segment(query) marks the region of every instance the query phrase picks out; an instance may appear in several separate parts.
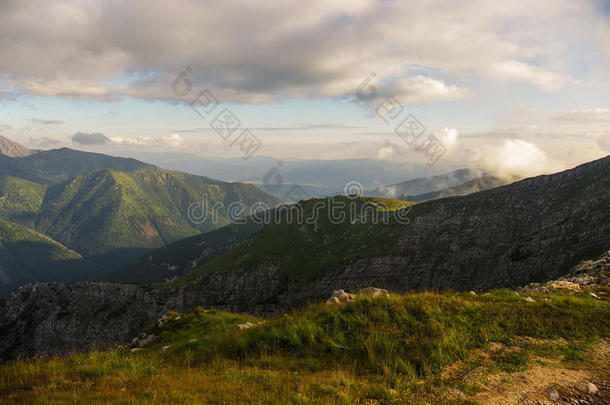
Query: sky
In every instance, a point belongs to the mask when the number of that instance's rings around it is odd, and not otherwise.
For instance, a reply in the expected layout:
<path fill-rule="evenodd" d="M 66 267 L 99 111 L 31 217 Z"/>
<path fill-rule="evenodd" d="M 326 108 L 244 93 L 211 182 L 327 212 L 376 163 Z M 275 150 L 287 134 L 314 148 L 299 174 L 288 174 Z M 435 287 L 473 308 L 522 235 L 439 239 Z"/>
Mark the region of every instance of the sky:
<path fill-rule="evenodd" d="M 329 159 L 366 158 L 427 163 L 437 168 L 463 165 L 525 175 L 554 172 L 610 154 L 610 1 L 538 1 L 534 2 L 354 0 L 267 1 L 121 0 L 2 0 L 0 10 L 0 134 L 35 149 L 65 147 L 102 152 L 168 151 L 219 157 L 273 156 L 279 159 Z M 410 137 L 405 136 L 404 125 L 417 123 L 409 129 Z"/>

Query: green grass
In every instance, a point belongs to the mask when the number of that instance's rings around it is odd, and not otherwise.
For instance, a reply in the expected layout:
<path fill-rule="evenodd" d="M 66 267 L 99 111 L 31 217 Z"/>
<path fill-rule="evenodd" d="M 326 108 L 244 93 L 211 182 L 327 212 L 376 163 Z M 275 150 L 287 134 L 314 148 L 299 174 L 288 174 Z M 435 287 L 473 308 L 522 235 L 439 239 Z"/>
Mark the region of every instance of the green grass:
<path fill-rule="evenodd" d="M 368 197 L 356 197 L 336 196 L 331 198 L 320 199 L 314 198 L 303 201 L 292 207 L 271 213 L 274 219 L 260 231 L 240 245 L 206 264 L 176 282 L 183 283 L 208 272 L 242 271 L 267 262 L 278 262 L 282 264 L 275 276 L 280 278 L 307 279 L 314 278 L 350 259 L 386 254 L 388 246 L 386 239 L 391 238 L 390 234 L 400 227 L 395 218 L 395 213 L 410 207 L 413 203 L 398 200 Z M 339 220 L 333 220 L 330 213 L 333 207 L 337 207 L 335 214 Z M 351 220 L 350 213 L 356 214 L 355 221 Z M 295 220 L 300 215 L 301 220 Z M 316 223 L 311 222 L 315 217 Z"/>
<path fill-rule="evenodd" d="M 241 201 L 247 206 L 258 201 L 272 203 L 276 200 L 252 185 L 222 182 L 199 176 L 153 168 L 147 168 L 130 172 L 122 172 L 109 169 L 94 173 L 78 176 L 67 182 L 49 187 L 36 220 L 36 229 L 52 237 L 87 257 L 91 257 L 110 268 L 117 268 L 140 256 L 148 250 L 160 247 L 173 242 L 221 227 L 230 223 L 225 209 L 232 202 Z M 214 220 L 211 214 L 201 223 L 193 223 L 188 216 L 190 204 L 201 202 L 203 193 L 207 195 L 209 212 L 216 203 L 223 203 L 225 207 Z"/>
<path fill-rule="evenodd" d="M 45 194 L 47 186 L 22 179 L 4 175 L 0 175 L 0 218 L 20 223 L 31 227 L 34 226 L 37 215 Z"/>
<path fill-rule="evenodd" d="M 604 298 L 598 301 L 586 293 L 570 295 L 559 292 L 532 295 L 539 301 L 530 303 L 505 290 L 493 291 L 488 297 L 457 293 L 415 293 L 398 296 L 358 299 L 353 303 L 334 306 L 315 304 L 298 311 L 265 321 L 255 328 L 239 331 L 234 328 L 238 323 L 262 321 L 249 315 L 199 309 L 189 314 L 168 313 L 170 320 L 161 326 L 153 325 L 146 331 L 158 336 L 157 340 L 137 351 L 128 349 L 87 353 L 46 360 L 21 360 L 0 367 L 0 400 L 44 403 L 66 401 L 86 402 L 104 400 L 128 403 L 172 402 L 235 403 L 355 403 L 372 398 L 383 403 L 440 401 L 453 388 L 472 396 L 485 388 L 465 381 L 459 376 L 478 368 L 493 372 L 519 372 L 535 364 L 560 363 L 574 367 L 595 362 L 588 351 L 594 344 L 610 337 L 610 289 L 599 290 Z M 450 365 L 458 371 L 451 376 L 444 372 Z"/>

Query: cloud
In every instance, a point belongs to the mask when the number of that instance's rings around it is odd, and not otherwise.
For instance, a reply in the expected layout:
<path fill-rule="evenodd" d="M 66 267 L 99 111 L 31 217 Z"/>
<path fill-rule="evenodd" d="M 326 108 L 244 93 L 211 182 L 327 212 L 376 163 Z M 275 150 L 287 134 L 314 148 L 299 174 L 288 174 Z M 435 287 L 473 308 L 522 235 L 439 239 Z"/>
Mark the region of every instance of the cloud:
<path fill-rule="evenodd" d="M 77 132 L 71 136 L 72 142 L 77 144 L 84 145 L 102 145 L 107 143 L 111 140 L 103 134 L 99 133 L 91 133 Z"/>
<path fill-rule="evenodd" d="M 387 140 L 385 140 L 384 144 L 379 147 L 377 153 L 377 158 L 383 160 L 391 160 L 396 158 L 400 156 L 404 153 L 404 148 L 399 146 L 398 145 Z"/>
<path fill-rule="evenodd" d="M 331 98 L 352 95 L 363 78 L 374 71 L 382 82 L 392 82 L 406 103 L 424 103 L 468 97 L 468 92 L 462 84 L 473 78 L 527 83 L 547 91 L 555 90 L 570 81 L 567 61 L 574 59 L 574 51 L 585 62 L 607 69 L 604 61 L 592 60 L 585 47 L 608 47 L 607 22 L 594 5 L 594 0 L 579 2 L 560 0 L 524 6 L 518 2 L 498 3 L 479 0 L 465 3 L 443 0 L 430 2 L 362 0 L 331 2 L 325 0 L 269 2 L 217 2 L 212 5 L 192 0 L 176 0 L 170 4 L 159 0 L 106 1 L 76 0 L 67 2 L 40 0 L 33 2 L 3 2 L 0 11 L 1 38 L 0 83 L 16 90 L 44 96 L 112 100 L 123 97 L 171 100 L 184 99 L 172 92 L 170 84 L 179 72 L 190 66 L 188 77 L 193 87 L 189 100 L 197 89 L 209 88 L 219 100 L 252 103 L 269 103 L 291 98 Z M 151 26 L 164 27 L 160 30 L 150 30 Z"/>
<path fill-rule="evenodd" d="M 530 83 L 546 91 L 551 91 L 556 90 L 562 87 L 566 80 L 562 75 L 547 70 L 539 67 L 515 60 L 504 61 L 493 63 L 490 68 L 491 73 L 501 79 L 511 81 L 516 81 Z"/>
<path fill-rule="evenodd" d="M 519 139 L 504 139 L 501 144 L 483 146 L 476 149 L 473 161 L 474 167 L 493 173 L 498 176 L 515 177 L 513 176 L 524 177 L 557 171 L 564 169 L 563 165 L 550 159 L 545 152 L 532 142 Z"/>
<path fill-rule="evenodd" d="M 579 123 L 592 123 L 590 122 L 601 123 L 610 122 L 610 109 L 606 108 L 598 108 L 596 109 L 574 110 L 564 112 L 560 112 L 554 115 L 553 119 L 559 121 L 565 121 Z"/>
<path fill-rule="evenodd" d="M 435 103 L 448 100 L 455 100 L 464 99 L 472 96 L 473 92 L 469 89 L 465 88 L 461 88 L 455 85 L 448 85 L 441 80 L 419 75 L 408 77 L 408 78 L 396 80 L 379 86 L 379 89 L 375 88 L 376 97 L 371 99 L 371 104 L 379 104 L 384 98 L 393 96 L 401 104 L 406 105 L 416 103 L 425 103 L 423 104 Z M 366 100 L 368 94 L 368 90 L 362 92 Z"/>
<path fill-rule="evenodd" d="M 63 124 L 66 122 L 62 120 L 51 119 L 47 119 L 33 118 L 30 121 L 35 124 L 46 125 L 58 125 Z"/>
<path fill-rule="evenodd" d="M 168 137 L 162 139 L 163 142 L 175 148 L 177 148 L 181 146 L 183 142 L 183 138 L 179 135 L 177 134 L 173 134 Z"/>
<path fill-rule="evenodd" d="M 442 128 L 436 135 L 439 140 L 448 151 L 451 151 L 456 148 L 457 144 L 458 144 L 459 132 L 457 129 L 451 128 Z"/>
<path fill-rule="evenodd" d="M 112 142 L 125 145 L 148 146 L 170 146 L 175 148 L 179 148 L 183 143 L 184 139 L 178 134 L 172 134 L 166 137 L 149 137 L 145 136 L 131 137 L 112 137 L 108 139 Z"/>
<path fill-rule="evenodd" d="M 29 79 L 21 81 L 18 85 L 21 89 L 37 95 L 58 97 L 78 99 L 85 99 L 101 101 L 109 101 L 118 100 L 118 95 L 112 94 L 112 90 L 100 83 L 88 81 L 79 81 L 63 79 L 61 80 L 51 80 Z M 8 83 L 13 84 L 10 80 Z"/>

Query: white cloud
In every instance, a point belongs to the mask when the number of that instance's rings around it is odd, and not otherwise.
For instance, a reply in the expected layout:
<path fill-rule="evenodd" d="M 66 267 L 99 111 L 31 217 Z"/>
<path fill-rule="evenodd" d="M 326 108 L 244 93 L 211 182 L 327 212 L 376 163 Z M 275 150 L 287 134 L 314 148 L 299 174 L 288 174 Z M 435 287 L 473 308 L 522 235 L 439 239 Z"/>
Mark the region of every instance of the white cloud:
<path fill-rule="evenodd" d="M 461 3 L 447 0 L 423 2 L 382 2 L 375 0 L 329 2 L 325 0 L 269 2 L 238 1 L 209 3 L 192 0 L 177 0 L 170 3 L 159 0 L 109 1 L 77 0 L 61 2 L 46 0 L 32 2 L 4 1 L 0 7 L 0 83 L 36 95 L 104 100 L 122 96 L 149 99 L 177 99 L 168 86 L 173 77 L 188 65 L 192 68 L 189 77 L 195 88 L 210 88 L 220 100 L 253 103 L 267 103 L 289 98 L 321 98 L 351 96 L 359 82 L 371 72 L 377 72 L 379 79 L 393 82 L 405 103 L 424 103 L 468 97 L 471 93 L 461 84 L 470 78 L 523 82 L 551 91 L 570 81 L 567 63 L 578 46 L 607 47 L 608 23 L 595 10 L 593 1 L 576 2 L 562 0 L 525 5 L 519 2 L 501 3 L 479 0 Z"/>
<path fill-rule="evenodd" d="M 453 85 L 448 85 L 441 80 L 419 75 L 418 75 L 394 81 L 381 87 L 379 94 L 382 96 L 387 96 L 394 95 L 402 104 L 423 103 L 434 103 L 447 100 L 457 100 L 467 98 L 474 94 L 471 90 Z"/>
<path fill-rule="evenodd" d="M 182 144 L 183 143 L 183 139 L 180 135 L 176 134 L 173 134 L 168 137 L 162 139 L 163 142 L 175 148 L 179 148 Z"/>
<path fill-rule="evenodd" d="M 394 143 L 390 142 L 389 140 L 385 140 L 383 144 L 378 147 L 377 155 L 376 158 L 383 160 L 392 160 L 398 158 L 400 158 L 403 153 L 403 149 Z"/>
<path fill-rule="evenodd" d="M 606 108 L 598 108 L 596 109 L 574 110 L 564 112 L 560 112 L 554 115 L 554 119 L 560 121 L 566 121 L 578 123 L 600 123 L 610 122 L 610 109 Z"/>
<path fill-rule="evenodd" d="M 493 63 L 490 67 L 491 74 L 496 76 L 501 79 L 511 81 L 517 81 L 530 83 L 546 91 L 551 91 L 556 90 L 563 86 L 566 80 L 562 75 L 555 73 L 539 67 L 515 60 L 506 60 L 508 61 L 497 62 Z"/>
<path fill-rule="evenodd" d="M 125 145 L 146 146 L 160 146 L 165 145 L 170 146 L 174 148 L 180 148 L 183 143 L 183 139 L 180 135 L 176 134 L 172 134 L 166 137 L 150 137 L 146 136 L 128 137 L 109 137 L 111 142 Z"/>
<path fill-rule="evenodd" d="M 451 151 L 457 147 L 459 135 L 459 130 L 452 128 L 443 128 L 438 132 L 437 137 L 440 141 L 445 147 L 449 151 Z"/>
<path fill-rule="evenodd" d="M 71 98 L 82 98 L 108 101 L 117 99 L 117 96 L 111 94 L 111 90 L 100 83 L 68 80 L 59 80 L 27 79 L 20 82 L 15 82 L 9 81 L 9 84 L 18 85 L 20 89 L 38 95 Z"/>
<path fill-rule="evenodd" d="M 537 175 L 544 173 L 549 173 L 563 169 L 562 165 L 554 161 L 547 156 L 546 152 L 541 149 L 534 143 L 519 139 L 504 139 L 500 145 L 488 145 L 480 147 L 476 149 L 473 161 L 474 167 L 486 170 L 501 176 L 518 176 L 523 177 Z"/>

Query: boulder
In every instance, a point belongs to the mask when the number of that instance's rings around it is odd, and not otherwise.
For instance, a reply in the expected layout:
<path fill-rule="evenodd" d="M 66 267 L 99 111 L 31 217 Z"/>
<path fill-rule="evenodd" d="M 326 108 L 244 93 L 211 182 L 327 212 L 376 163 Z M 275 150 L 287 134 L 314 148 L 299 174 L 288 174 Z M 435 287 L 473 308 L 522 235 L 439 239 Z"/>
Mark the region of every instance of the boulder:
<path fill-rule="evenodd" d="M 157 322 L 157 326 L 161 327 L 162 326 L 167 323 L 170 319 L 170 317 L 168 314 L 164 314 Z"/>
<path fill-rule="evenodd" d="M 327 305 L 331 305 L 335 304 L 348 302 L 352 302 L 355 298 L 354 294 L 350 294 L 345 292 L 343 289 L 333 291 L 331 296 L 326 302 Z"/>
<path fill-rule="evenodd" d="M 389 297 L 389 292 L 386 290 L 373 287 L 369 287 L 362 289 L 360 293 L 363 296 L 372 297 L 374 298 L 380 296 L 385 296 Z"/>
<path fill-rule="evenodd" d="M 142 334 L 136 337 L 131 341 L 131 345 L 133 346 L 142 347 L 152 342 L 157 338 L 154 334 L 148 334 L 144 331 Z"/>
<path fill-rule="evenodd" d="M 326 301 L 326 305 L 331 305 L 343 303 L 352 302 L 358 297 L 368 297 L 375 298 L 381 296 L 385 296 L 389 297 L 389 293 L 387 290 L 373 287 L 366 287 L 357 294 L 348 293 L 341 289 L 333 291 L 331 297 Z"/>

